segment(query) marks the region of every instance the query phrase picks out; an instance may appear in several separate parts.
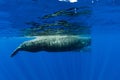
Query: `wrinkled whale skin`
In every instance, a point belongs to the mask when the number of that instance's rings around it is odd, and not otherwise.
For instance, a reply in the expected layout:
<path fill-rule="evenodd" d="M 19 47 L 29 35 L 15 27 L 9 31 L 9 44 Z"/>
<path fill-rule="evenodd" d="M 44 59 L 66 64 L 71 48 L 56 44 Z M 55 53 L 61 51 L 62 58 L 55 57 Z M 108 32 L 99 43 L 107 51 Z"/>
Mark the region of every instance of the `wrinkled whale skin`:
<path fill-rule="evenodd" d="M 34 39 L 27 41 L 26 41 L 19 45 L 18 49 L 17 47 L 16 50 L 12 53 L 11 57 L 15 56 L 18 52 L 18 51 L 22 51 L 35 52 L 43 51 L 52 52 L 59 52 L 72 51 L 84 48 L 85 47 L 90 45 L 91 43 L 91 38 L 89 37 L 85 37 L 75 36 L 71 35 L 70 37 L 70 35 L 66 36 L 54 35 L 56 36 L 41 36 L 37 37 Z"/>

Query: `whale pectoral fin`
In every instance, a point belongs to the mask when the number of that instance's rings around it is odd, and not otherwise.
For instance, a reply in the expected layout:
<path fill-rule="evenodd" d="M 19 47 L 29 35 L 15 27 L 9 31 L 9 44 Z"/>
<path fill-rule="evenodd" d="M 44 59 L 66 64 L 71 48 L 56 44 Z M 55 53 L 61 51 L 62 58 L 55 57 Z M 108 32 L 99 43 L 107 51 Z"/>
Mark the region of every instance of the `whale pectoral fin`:
<path fill-rule="evenodd" d="M 19 50 L 20 52 L 20 48 L 16 48 L 18 49 L 15 49 L 11 55 L 10 56 L 10 57 L 14 57 L 18 52 Z"/>

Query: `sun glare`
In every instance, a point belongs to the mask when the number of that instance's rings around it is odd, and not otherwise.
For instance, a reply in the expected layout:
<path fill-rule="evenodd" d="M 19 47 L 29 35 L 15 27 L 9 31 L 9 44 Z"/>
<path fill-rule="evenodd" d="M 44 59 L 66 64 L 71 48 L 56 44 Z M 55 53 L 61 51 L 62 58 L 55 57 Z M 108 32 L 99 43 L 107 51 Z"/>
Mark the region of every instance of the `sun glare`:
<path fill-rule="evenodd" d="M 60 0 L 58 1 L 63 1 L 73 3 L 78 2 L 78 0 Z"/>

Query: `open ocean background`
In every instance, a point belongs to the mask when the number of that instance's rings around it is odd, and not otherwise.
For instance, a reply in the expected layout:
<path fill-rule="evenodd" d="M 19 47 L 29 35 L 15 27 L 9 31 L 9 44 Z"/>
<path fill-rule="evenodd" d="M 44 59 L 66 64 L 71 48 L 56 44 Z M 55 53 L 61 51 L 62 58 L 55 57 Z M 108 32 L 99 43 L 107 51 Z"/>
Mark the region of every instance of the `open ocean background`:
<path fill-rule="evenodd" d="M 120 0 L 92 0 L 94 1 L 88 0 L 80 0 L 76 3 L 62 2 L 55 0 L 0 0 L 0 80 L 120 80 Z M 71 52 L 53 53 L 43 52 L 33 53 L 21 51 L 15 57 L 11 58 L 10 56 L 14 49 L 20 44 L 24 41 L 29 40 L 29 38 L 21 37 L 19 34 L 19 29 L 20 29 L 27 26 L 24 23 L 24 22 L 37 19 L 36 18 L 36 17 L 45 15 L 46 14 L 62 9 L 70 7 L 74 7 L 75 6 L 88 6 L 91 8 L 92 12 L 91 16 L 87 19 L 86 17 L 85 21 L 86 21 L 92 26 L 91 31 L 92 43 L 91 48 L 91 52 Z M 79 21 L 79 18 L 78 20 L 75 21 Z"/>

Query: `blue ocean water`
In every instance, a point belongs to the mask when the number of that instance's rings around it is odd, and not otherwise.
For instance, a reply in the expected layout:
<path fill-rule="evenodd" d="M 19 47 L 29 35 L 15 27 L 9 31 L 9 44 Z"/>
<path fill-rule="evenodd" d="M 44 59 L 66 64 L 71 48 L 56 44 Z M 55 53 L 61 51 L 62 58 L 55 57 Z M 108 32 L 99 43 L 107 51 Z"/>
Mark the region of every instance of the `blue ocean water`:
<path fill-rule="evenodd" d="M 120 63 L 119 65 L 120 59 L 120 51 L 119 47 L 120 43 L 120 35 L 119 37 L 120 31 L 120 20 L 119 22 L 120 14 L 120 1 L 118 0 L 96 0 L 92 1 L 88 0 L 78 1 L 77 3 L 61 2 L 60 2 L 56 0 L 51 0 L 51 2 L 47 0 L 35 0 L 31 1 L 27 0 L 0 0 L 0 45 L 0 76 L 0 80 L 120 80 Z M 27 26 L 23 23 L 26 21 L 32 20 L 36 20 L 36 17 L 49 13 L 53 12 L 59 9 L 68 8 L 68 6 L 75 7 L 73 6 L 77 6 L 81 5 L 90 6 L 92 11 L 92 15 L 87 20 L 90 25 L 92 25 L 91 34 L 92 39 L 91 52 L 62 52 L 56 53 L 41 52 L 33 53 L 22 51 L 18 53 L 15 57 L 11 58 L 10 56 L 14 49 L 20 44 L 24 41 L 29 40 L 29 38 L 22 37 L 20 36 L 19 38 L 19 29 L 20 29 Z"/>

